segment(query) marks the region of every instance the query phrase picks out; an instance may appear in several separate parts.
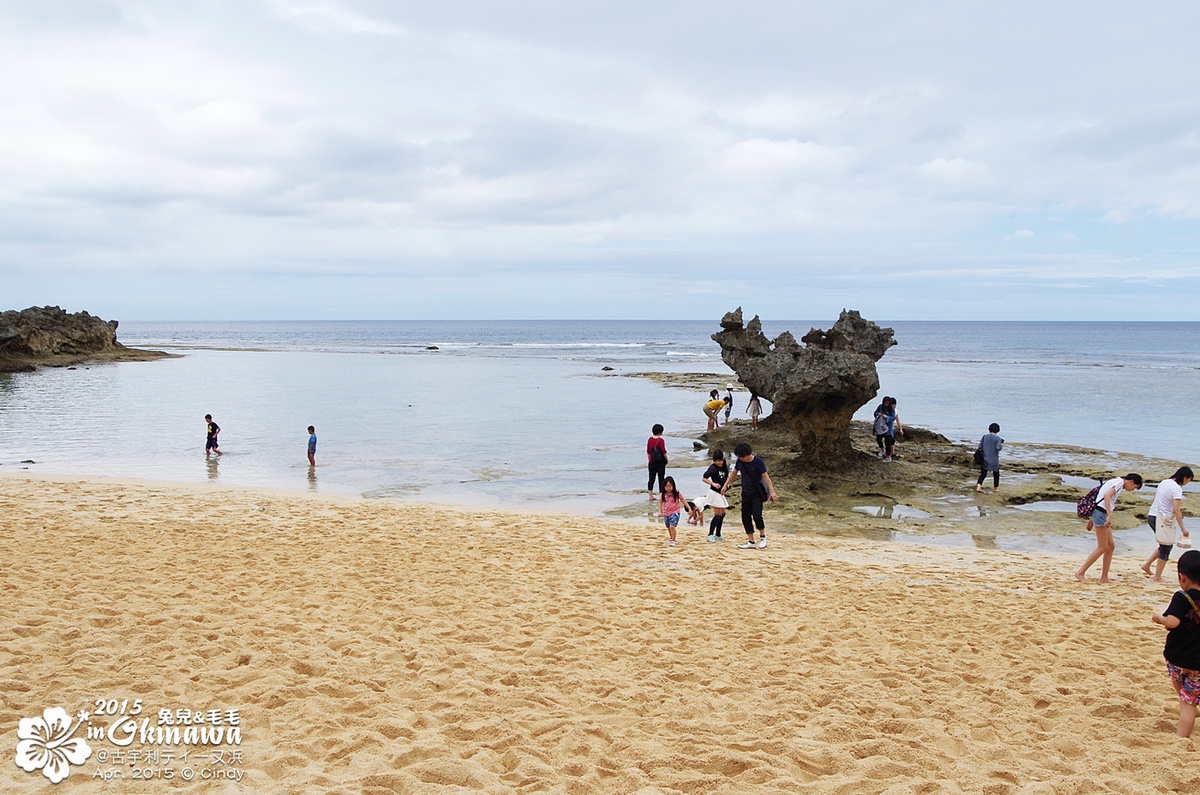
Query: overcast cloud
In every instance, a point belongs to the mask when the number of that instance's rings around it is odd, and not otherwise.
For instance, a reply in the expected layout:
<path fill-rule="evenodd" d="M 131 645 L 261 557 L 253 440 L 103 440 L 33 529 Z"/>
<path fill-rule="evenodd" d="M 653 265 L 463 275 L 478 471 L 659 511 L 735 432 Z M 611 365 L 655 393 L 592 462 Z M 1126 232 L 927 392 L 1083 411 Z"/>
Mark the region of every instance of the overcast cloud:
<path fill-rule="evenodd" d="M 247 0 L 192 3 L 0 0 L 0 309 L 52 303 L 123 319 L 503 317 L 712 317 L 738 305 L 768 318 L 825 319 L 847 306 L 879 319 L 1195 319 L 1200 287 L 1200 61 L 1194 55 L 1200 11 L 1196 2 L 743 2 L 586 2 Z"/>

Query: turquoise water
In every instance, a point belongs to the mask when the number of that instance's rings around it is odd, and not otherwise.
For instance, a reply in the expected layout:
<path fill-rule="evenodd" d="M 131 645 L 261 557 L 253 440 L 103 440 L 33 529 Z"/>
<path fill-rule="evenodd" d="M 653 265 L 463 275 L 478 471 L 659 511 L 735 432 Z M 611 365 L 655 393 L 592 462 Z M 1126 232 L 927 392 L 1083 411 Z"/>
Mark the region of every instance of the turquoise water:
<path fill-rule="evenodd" d="M 20 470 L 243 485 L 455 503 L 562 510 L 590 516 L 632 502 L 645 485 L 643 445 L 652 423 L 665 424 L 673 467 L 686 483 L 698 478 L 704 458 L 692 452 L 692 440 L 704 429 L 703 394 L 664 388 L 644 379 L 603 376 L 605 365 L 618 374 L 643 371 L 712 372 L 714 387 L 730 378 L 709 335 L 720 329 L 716 322 L 393 321 L 385 322 L 207 323 L 123 323 L 119 337 L 125 344 L 173 350 L 183 358 L 0 375 L 0 472 Z M 879 364 L 883 393 L 897 396 L 901 419 L 958 438 L 976 438 L 995 420 L 1009 441 L 1064 443 L 1189 460 L 1197 426 L 1184 403 L 1200 389 L 1200 357 L 1191 345 L 1200 323 L 922 323 L 893 323 L 899 343 Z M 206 461 L 203 449 L 205 413 L 221 424 L 222 458 Z M 305 457 L 308 424 L 318 427 L 318 468 L 310 475 Z M 766 323 L 768 335 L 789 329 L 798 336 L 822 322 Z M 744 416 L 746 394 L 738 394 L 736 416 Z"/>

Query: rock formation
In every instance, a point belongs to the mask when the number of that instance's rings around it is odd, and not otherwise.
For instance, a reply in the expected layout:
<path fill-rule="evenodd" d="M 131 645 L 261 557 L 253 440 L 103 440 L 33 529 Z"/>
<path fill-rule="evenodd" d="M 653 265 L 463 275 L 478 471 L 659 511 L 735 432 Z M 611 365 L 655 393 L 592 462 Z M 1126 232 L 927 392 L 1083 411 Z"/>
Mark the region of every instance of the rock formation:
<path fill-rule="evenodd" d="M 894 343 L 893 331 L 863 319 L 857 311 L 844 311 L 830 330 L 811 329 L 802 339 L 803 348 L 788 331 L 771 340 L 764 336 L 757 315 L 744 328 L 740 306 L 735 312 L 727 313 L 721 321 L 722 330 L 711 337 L 721 345 L 723 361 L 736 372 L 744 387 L 771 401 L 774 412 L 790 425 L 799 439 L 802 459 L 827 466 L 848 462 L 853 456 L 848 430 L 854 412 L 878 394 L 879 382 L 875 364 Z"/>
<path fill-rule="evenodd" d="M 0 372 L 29 371 L 46 364 L 59 366 L 92 360 L 140 360 L 165 357 L 165 353 L 127 348 L 116 340 L 117 321 L 105 321 L 86 312 L 69 314 L 57 306 L 0 312 Z"/>

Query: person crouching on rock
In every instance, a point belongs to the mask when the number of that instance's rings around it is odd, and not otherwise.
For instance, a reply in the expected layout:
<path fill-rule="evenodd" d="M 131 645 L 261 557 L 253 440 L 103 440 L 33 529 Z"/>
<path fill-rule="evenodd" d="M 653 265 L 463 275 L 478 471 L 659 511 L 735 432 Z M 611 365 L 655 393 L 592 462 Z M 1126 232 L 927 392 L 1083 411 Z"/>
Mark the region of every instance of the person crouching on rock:
<path fill-rule="evenodd" d="M 725 401 L 720 398 L 718 391 L 714 389 L 710 393 L 710 399 L 704 406 L 703 411 L 708 419 L 707 428 L 708 431 L 715 430 L 719 425 L 719 413 L 725 405 Z"/>

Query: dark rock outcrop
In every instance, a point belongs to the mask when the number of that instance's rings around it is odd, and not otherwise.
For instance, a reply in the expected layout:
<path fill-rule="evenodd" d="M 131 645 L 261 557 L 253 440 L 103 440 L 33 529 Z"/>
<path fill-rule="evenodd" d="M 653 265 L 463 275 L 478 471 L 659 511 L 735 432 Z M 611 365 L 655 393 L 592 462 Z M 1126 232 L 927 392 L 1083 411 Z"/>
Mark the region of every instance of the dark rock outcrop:
<path fill-rule="evenodd" d="M 86 312 L 70 314 L 58 307 L 47 306 L 0 312 L 0 372 L 30 371 L 41 365 L 62 366 L 90 360 L 114 361 L 121 360 L 140 360 L 166 357 L 165 353 L 127 348 L 116 340 L 117 321 L 105 321 Z"/>
<path fill-rule="evenodd" d="M 772 402 L 773 412 L 789 423 L 800 442 L 800 458 L 827 466 L 848 462 L 854 455 L 848 430 L 854 412 L 878 394 L 879 382 L 875 364 L 895 342 L 891 328 L 882 328 L 860 316 L 857 311 L 844 311 L 830 330 L 811 329 L 802 339 L 803 348 L 788 331 L 771 340 L 764 336 L 757 315 L 744 328 L 741 307 L 722 318 L 722 330 L 711 337 L 721 345 L 723 361 L 734 370 L 745 387 Z"/>

